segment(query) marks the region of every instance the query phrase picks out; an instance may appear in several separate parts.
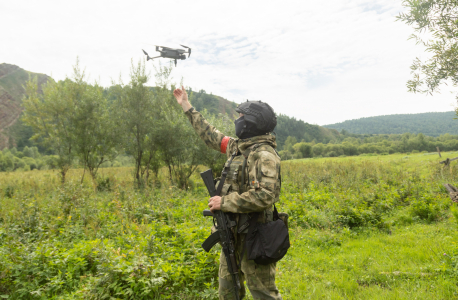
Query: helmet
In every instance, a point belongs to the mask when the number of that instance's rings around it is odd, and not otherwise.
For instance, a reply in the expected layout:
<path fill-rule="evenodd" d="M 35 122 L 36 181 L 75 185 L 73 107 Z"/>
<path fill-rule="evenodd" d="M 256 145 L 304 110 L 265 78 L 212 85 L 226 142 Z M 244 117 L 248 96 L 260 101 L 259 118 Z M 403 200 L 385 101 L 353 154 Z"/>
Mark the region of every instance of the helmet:
<path fill-rule="evenodd" d="M 258 134 L 263 134 L 267 133 L 272 132 L 277 124 L 277 117 L 276 117 L 273 109 L 266 103 L 259 101 L 248 101 L 247 101 L 239 105 L 235 110 L 239 113 L 243 113 L 245 121 L 254 125 Z"/>

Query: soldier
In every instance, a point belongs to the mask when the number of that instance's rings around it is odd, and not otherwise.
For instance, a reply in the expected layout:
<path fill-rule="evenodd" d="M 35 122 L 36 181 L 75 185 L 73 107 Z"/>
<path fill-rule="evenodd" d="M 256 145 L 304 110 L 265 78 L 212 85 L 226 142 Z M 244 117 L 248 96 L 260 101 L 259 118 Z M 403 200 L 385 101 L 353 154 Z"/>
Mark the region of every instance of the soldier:
<path fill-rule="evenodd" d="M 252 260 L 248 260 L 244 245 L 247 229 L 243 230 L 240 226 L 246 222 L 249 213 L 260 212 L 258 222 L 263 223 L 273 221 L 273 204 L 278 201 L 281 183 L 280 174 L 280 158 L 275 150 L 276 146 L 275 136 L 271 134 L 276 125 L 276 117 L 273 110 L 268 104 L 257 101 L 248 101 L 238 106 L 236 110 L 239 114 L 239 118 L 234 121 L 238 139 L 225 136 L 205 120 L 203 116 L 190 105 L 185 88 L 176 89 L 173 93 L 197 133 L 208 146 L 227 155 L 228 159 L 235 153 L 237 154 L 232 161 L 221 195 L 210 198 L 208 205 L 211 211 L 220 210 L 227 212 L 235 213 L 239 230 L 235 230 L 234 238 L 240 264 L 240 280 L 241 284 L 240 299 L 245 296 L 244 279 L 246 279 L 247 284 L 254 299 L 282 299 L 275 283 L 276 264 L 258 265 Z M 234 299 L 232 278 L 228 270 L 224 253 L 221 253 L 219 271 L 219 299 Z"/>

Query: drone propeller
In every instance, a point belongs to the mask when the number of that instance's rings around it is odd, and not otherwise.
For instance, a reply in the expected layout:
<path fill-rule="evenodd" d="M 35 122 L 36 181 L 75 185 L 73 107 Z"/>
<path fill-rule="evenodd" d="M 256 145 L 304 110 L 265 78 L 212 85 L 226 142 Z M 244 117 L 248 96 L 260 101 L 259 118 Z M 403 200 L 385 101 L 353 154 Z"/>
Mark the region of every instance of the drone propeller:
<path fill-rule="evenodd" d="M 191 52 L 191 48 L 188 47 L 180 44 L 180 46 L 181 46 L 188 49 L 188 54 L 189 52 L 188 57 L 189 59 Z"/>
<path fill-rule="evenodd" d="M 149 61 L 151 59 L 146 51 L 142 49 L 143 53 L 147 56 L 147 61 Z"/>
<path fill-rule="evenodd" d="M 177 65 L 177 59 L 174 60 L 175 64 L 175 68 Z"/>

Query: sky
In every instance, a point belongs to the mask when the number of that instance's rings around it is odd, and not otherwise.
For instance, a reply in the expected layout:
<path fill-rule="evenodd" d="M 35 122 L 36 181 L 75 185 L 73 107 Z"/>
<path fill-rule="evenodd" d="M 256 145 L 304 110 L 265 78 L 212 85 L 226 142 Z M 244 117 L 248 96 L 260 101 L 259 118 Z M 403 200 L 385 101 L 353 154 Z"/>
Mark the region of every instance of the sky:
<path fill-rule="evenodd" d="M 14 64 L 28 71 L 47 74 L 58 80 L 71 75 L 77 56 L 91 83 L 96 81 L 106 87 L 121 80 L 128 84 L 131 61 L 135 63 L 145 58 L 142 48 L 155 57 L 155 45 L 178 47 L 182 44 L 193 48 L 189 59 L 179 61 L 172 73 L 175 82 L 183 81 L 185 86 L 215 94 L 237 103 L 248 100 L 261 100 L 270 104 L 278 114 L 284 114 L 312 124 L 325 125 L 352 119 L 381 115 L 446 111 L 454 110 L 456 102 L 455 97 L 457 90 L 447 87 L 442 88 L 440 93 L 430 96 L 408 93 L 405 83 L 411 78 L 410 66 L 416 57 L 423 59 L 428 57 L 423 48 L 407 38 L 413 33 L 413 28 L 396 20 L 396 16 L 404 10 L 401 0 L 253 1 L 194 0 L 190 1 L 114 1 L 68 1 L 30 0 L 14 1 L 0 0 L 0 63 Z M 153 64 L 158 64 L 159 60 L 147 62 L 147 68 L 152 74 L 149 84 L 155 85 Z M 161 64 L 169 61 L 162 58 Z"/>

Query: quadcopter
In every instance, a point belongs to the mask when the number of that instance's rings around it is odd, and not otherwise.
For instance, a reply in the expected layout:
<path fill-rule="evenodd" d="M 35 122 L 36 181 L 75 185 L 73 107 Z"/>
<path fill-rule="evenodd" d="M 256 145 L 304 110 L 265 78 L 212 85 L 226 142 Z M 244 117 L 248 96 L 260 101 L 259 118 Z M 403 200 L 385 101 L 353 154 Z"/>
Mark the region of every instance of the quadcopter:
<path fill-rule="evenodd" d="M 188 59 L 190 56 L 191 52 L 191 48 L 188 47 L 183 45 L 179 45 L 181 46 L 187 49 L 187 50 L 182 49 L 178 49 L 161 46 L 156 46 L 156 51 L 161 53 L 159 54 L 161 55 L 154 57 L 149 57 L 148 53 L 146 51 L 142 49 L 142 50 L 147 57 L 147 61 L 152 60 L 152 59 L 161 57 L 174 59 L 175 63 L 175 67 L 177 64 L 177 59 L 181 59 L 182 60 L 186 59 L 185 53 L 188 53 Z"/>

